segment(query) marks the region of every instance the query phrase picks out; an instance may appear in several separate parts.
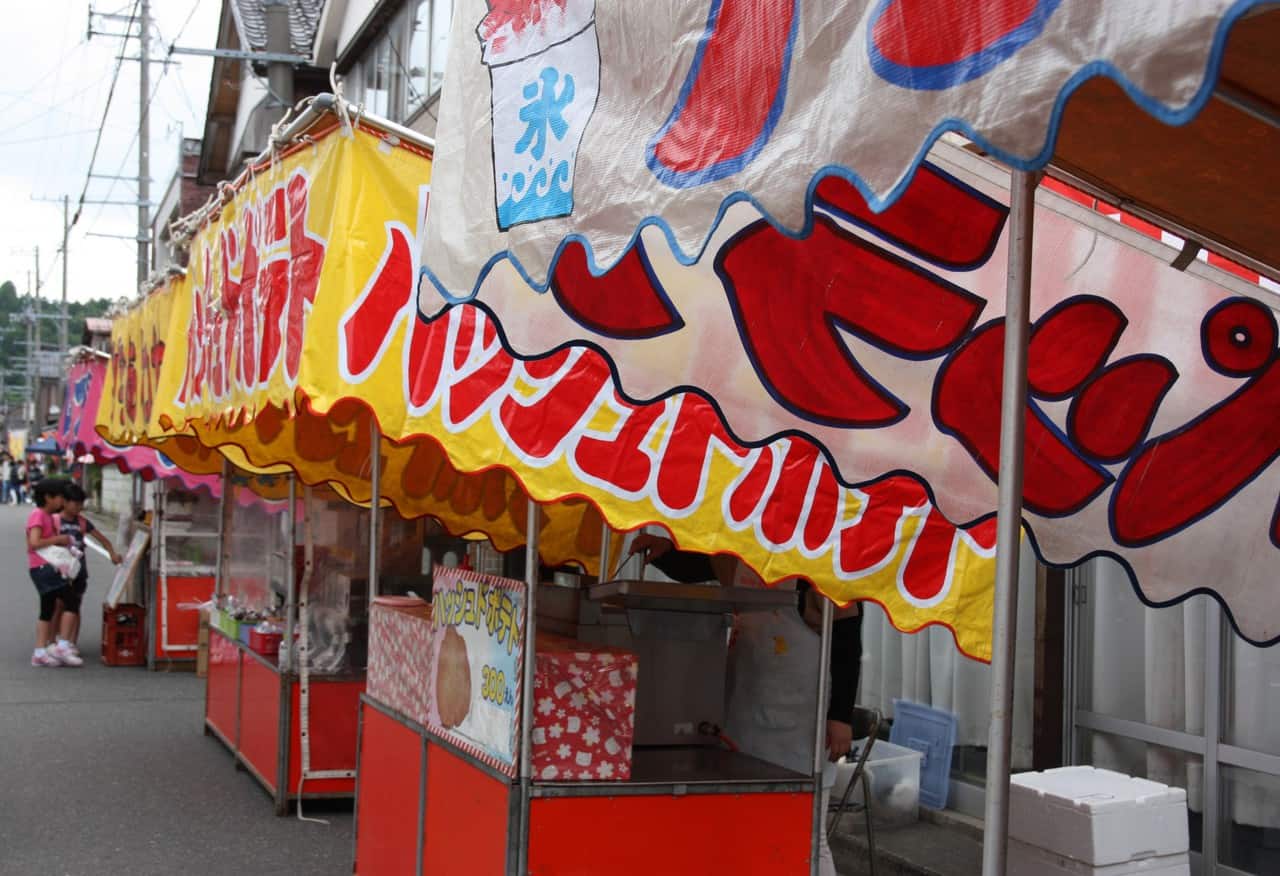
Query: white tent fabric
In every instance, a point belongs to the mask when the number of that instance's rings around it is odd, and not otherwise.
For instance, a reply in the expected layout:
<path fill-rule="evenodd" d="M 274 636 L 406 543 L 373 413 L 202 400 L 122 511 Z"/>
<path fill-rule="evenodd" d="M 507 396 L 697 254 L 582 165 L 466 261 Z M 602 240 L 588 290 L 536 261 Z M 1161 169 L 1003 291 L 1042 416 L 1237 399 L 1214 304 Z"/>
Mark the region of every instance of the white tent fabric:
<path fill-rule="evenodd" d="M 1111 560 L 1093 560 L 1091 570 L 1094 581 L 1086 611 L 1091 632 L 1091 671 L 1083 680 L 1086 707 L 1093 712 L 1196 735 L 1204 734 L 1205 627 L 1216 616 L 1207 597 L 1198 596 L 1178 606 L 1153 609 L 1141 604 L 1127 585 L 1124 570 Z M 1227 631 L 1227 670 L 1224 677 L 1223 742 L 1270 754 L 1280 754 L 1280 684 L 1280 649 L 1254 647 Z M 1203 809 L 1203 765 L 1200 757 L 1105 734 L 1092 734 L 1092 764 L 1188 789 L 1188 803 L 1195 812 Z M 1238 824 L 1280 828 L 1280 778 L 1234 770 L 1229 772 L 1224 801 L 1230 819 Z"/>
<path fill-rule="evenodd" d="M 883 610 L 874 604 L 863 603 L 863 659 L 858 704 L 880 709 L 886 716 L 893 717 L 893 701 L 897 697 L 952 712 L 958 717 L 956 746 L 984 747 L 988 744 L 991 665 L 968 658 L 959 652 L 950 631 L 935 626 L 913 634 L 902 634 L 890 624 Z M 1012 759 L 1014 770 L 1031 768 L 1034 689 L 1036 567 L 1033 553 L 1022 551 L 1019 584 L 1019 608 L 1015 684 Z"/>

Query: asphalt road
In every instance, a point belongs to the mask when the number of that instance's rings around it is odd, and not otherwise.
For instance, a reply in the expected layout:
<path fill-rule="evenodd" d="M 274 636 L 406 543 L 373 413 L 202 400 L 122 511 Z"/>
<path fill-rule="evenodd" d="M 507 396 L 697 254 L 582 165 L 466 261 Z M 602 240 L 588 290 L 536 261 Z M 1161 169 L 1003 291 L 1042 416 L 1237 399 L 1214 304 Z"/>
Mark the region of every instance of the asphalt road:
<path fill-rule="evenodd" d="M 353 854 L 350 804 L 321 810 L 309 804 L 304 813 L 329 819 L 329 825 L 275 817 L 270 799 L 248 774 L 234 770 L 231 756 L 219 742 L 202 734 L 203 681 L 190 672 L 150 672 L 144 669 L 105 666 L 100 662 L 101 604 L 114 567 L 96 552 L 90 551 L 90 577 L 80 645 L 86 661 L 83 669 L 30 667 L 38 600 L 27 573 L 22 528 L 30 507 L 0 506 L 0 563 L 10 570 L 0 589 L 0 876 L 31 874 L 46 876 L 213 874 L 350 874 Z"/>

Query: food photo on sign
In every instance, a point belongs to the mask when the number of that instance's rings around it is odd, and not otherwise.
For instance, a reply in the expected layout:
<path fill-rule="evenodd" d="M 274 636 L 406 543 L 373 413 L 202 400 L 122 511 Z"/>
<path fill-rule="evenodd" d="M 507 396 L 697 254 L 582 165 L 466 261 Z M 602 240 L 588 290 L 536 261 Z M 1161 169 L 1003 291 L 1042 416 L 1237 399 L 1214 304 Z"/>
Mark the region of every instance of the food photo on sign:
<path fill-rule="evenodd" d="M 520 708 L 520 684 L 524 655 L 523 640 L 524 586 L 519 582 L 455 568 L 440 568 L 434 574 L 429 664 L 435 668 L 428 676 L 428 725 L 494 767 L 514 776 Z"/>

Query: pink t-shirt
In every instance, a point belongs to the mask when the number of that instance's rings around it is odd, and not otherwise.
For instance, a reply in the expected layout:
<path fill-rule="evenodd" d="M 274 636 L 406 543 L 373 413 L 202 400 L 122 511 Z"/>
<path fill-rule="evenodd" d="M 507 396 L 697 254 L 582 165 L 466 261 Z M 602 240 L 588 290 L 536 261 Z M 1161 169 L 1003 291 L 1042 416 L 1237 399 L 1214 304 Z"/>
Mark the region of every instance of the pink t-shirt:
<path fill-rule="evenodd" d="M 33 529 L 38 529 L 40 537 L 47 538 L 58 535 L 58 529 L 51 513 L 41 508 L 36 508 L 29 515 L 24 532 L 28 533 Z M 46 560 L 33 550 L 28 550 L 29 568 L 33 569 L 46 564 Z"/>

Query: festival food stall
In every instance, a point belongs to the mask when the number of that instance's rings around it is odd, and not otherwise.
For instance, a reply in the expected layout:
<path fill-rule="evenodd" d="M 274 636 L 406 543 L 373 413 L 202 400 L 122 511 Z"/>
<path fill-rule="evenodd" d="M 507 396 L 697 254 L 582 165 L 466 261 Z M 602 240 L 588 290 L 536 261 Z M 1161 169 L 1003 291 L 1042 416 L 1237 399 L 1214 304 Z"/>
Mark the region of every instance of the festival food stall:
<path fill-rule="evenodd" d="M 149 561 L 139 564 L 144 573 L 138 592 L 122 592 L 116 595 L 131 604 L 123 613 L 116 603 L 104 607 L 104 642 L 109 645 L 125 634 L 116 629 L 118 617 L 128 616 L 130 625 L 146 627 L 128 634 L 142 633 L 127 649 L 107 647 L 103 656 L 114 665 L 146 664 L 153 669 L 196 661 L 199 606 L 212 597 L 216 562 L 218 507 L 221 492 L 220 459 L 188 438 L 167 444 L 192 470 L 181 467 L 161 451 L 147 446 L 120 446 L 107 441 L 96 430 L 110 356 L 80 347 L 72 356 L 58 438 L 77 457 L 136 476 L 133 503 L 140 512 L 144 503 L 136 481 L 152 485 L 151 516 L 139 519 L 132 513 L 113 536 L 121 553 L 126 555 L 136 533 L 146 533 Z M 132 404 L 140 404 L 135 384 Z"/>
<path fill-rule="evenodd" d="M 894 2 L 753 4 L 696 0 L 645 5 L 579 2 L 491 4 L 470 0 L 456 4 L 423 266 L 422 313 L 468 301 L 500 321 L 510 350 L 523 359 L 585 343 L 606 356 L 626 398 L 651 399 L 694 390 L 714 400 L 729 432 L 751 444 L 790 434 L 815 441 L 839 484 L 854 487 L 905 473 L 927 493 L 932 522 L 998 520 L 993 669 L 984 873 L 1005 872 L 1016 569 L 1023 536 L 1044 562 L 1068 566 L 1100 552 L 1121 560 L 1142 600 L 1160 606 L 1210 591 L 1243 639 L 1262 645 L 1280 641 L 1280 602 L 1265 558 L 1276 548 L 1274 410 L 1269 392 L 1277 335 L 1273 295 L 1197 269 L 1196 250 L 1205 245 L 1276 281 L 1280 256 L 1275 243 L 1278 132 L 1273 47 L 1280 16 L 1265 3 L 1236 0 L 1101 6 L 1077 1 L 956 5 Z M 1035 190 L 1044 167 L 1056 175 L 1177 231 L 1181 252 L 1150 246 L 1115 247 L 1104 230 Z M 833 598 L 865 598 L 873 586 L 815 580 Z M 907 588 L 903 592 L 923 604 L 936 595 Z M 475 148 L 486 131 L 493 149 Z"/>
<path fill-rule="evenodd" d="M 797 772 L 727 749 L 713 729 L 723 705 L 726 616 L 794 602 L 794 593 L 710 588 L 657 589 L 598 581 L 623 532 L 659 520 L 684 548 L 740 556 L 771 582 L 797 576 L 860 582 L 858 594 L 883 602 L 904 629 L 944 623 L 976 654 L 985 646 L 982 594 L 990 592 L 991 524 L 983 521 L 961 530 L 929 517 L 927 495 L 909 478 L 889 478 L 855 491 L 840 484 L 815 444 L 789 435 L 750 446 L 731 436 L 713 403 L 690 392 L 639 405 L 619 392 L 604 356 L 584 345 L 525 360 L 510 354 L 501 325 L 481 306 L 419 309 L 415 248 L 427 202 L 429 165 L 410 137 L 327 98 L 315 100 L 299 123 L 283 126 L 276 150 L 191 223 L 192 270 L 157 293 L 172 296 L 172 313 L 150 414 L 107 433 L 144 444 L 190 437 L 250 474 L 294 473 L 293 545 L 308 504 L 296 497 L 303 484 L 410 519 L 429 514 L 453 536 L 484 534 L 499 554 L 526 547 L 524 564 L 477 551 L 470 564 L 485 572 L 438 570 L 429 628 L 424 604 L 379 604 L 378 573 L 370 573 L 370 687 L 361 704 L 356 855 L 360 872 L 387 872 L 387 858 L 440 868 L 457 861 L 459 830 L 476 837 L 491 856 L 479 869 L 524 870 L 537 861 L 604 861 L 651 869 L 673 846 L 636 850 L 628 843 L 636 818 L 662 831 L 694 867 L 719 867 L 726 849 L 705 839 L 732 830 L 739 864 L 776 871 L 808 866 L 818 824 L 818 758 Z M 228 693 L 230 676 L 269 668 L 235 630 L 218 641 L 231 667 L 210 668 L 209 714 L 222 737 L 253 708 L 282 741 L 253 767 L 281 805 L 348 776 L 311 776 L 279 753 L 305 716 L 283 720 L 285 696 L 269 677 L 255 705 Z M 684 649 L 708 655 L 695 698 L 664 697 L 663 661 Z M 244 590 L 288 604 L 288 573 L 301 608 L 303 573 L 263 570 L 265 548 L 254 547 L 255 570 Z M 233 542 L 224 539 L 219 595 L 241 589 Z M 587 814 L 603 827 L 590 849 L 569 841 Z M 534 701 L 565 699 L 566 724 L 549 723 Z M 902 597 L 903 582 L 942 597 L 925 602 Z M 594 716 L 571 690 L 577 682 L 592 688 Z M 812 695 L 822 700 L 815 652 Z M 356 525 L 338 533 L 339 545 L 355 538 Z M 310 726 L 346 717 L 314 714 Z M 817 734 L 817 708 L 804 721 Z M 262 260 L 267 241 L 280 258 Z M 607 736 L 589 722 L 609 720 Z M 125 362 L 115 380 L 131 379 Z"/>

